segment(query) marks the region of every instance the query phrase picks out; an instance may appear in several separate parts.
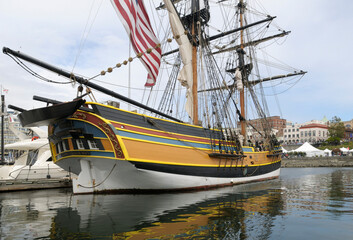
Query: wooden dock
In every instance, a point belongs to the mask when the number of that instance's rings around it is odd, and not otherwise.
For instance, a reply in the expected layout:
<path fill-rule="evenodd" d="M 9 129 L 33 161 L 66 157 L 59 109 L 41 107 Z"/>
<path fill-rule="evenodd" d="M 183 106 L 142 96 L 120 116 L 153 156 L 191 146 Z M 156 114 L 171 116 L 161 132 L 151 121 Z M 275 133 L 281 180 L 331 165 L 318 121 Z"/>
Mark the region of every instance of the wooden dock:
<path fill-rule="evenodd" d="M 54 188 L 67 188 L 72 187 L 72 181 L 69 179 L 64 179 L 60 178 L 62 179 L 35 179 L 27 180 L 23 179 L 5 180 L 0 180 L 0 192 L 18 191 L 29 190 L 51 189 Z"/>

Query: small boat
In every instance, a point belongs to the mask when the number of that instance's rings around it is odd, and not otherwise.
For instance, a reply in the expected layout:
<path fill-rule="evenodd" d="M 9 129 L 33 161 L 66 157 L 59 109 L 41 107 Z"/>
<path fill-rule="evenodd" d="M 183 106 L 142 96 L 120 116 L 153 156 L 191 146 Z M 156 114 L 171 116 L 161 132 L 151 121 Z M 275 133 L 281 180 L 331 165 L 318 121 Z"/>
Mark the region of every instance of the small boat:
<path fill-rule="evenodd" d="M 288 35 L 287 31 L 279 30 L 278 34 L 267 36 L 270 24 L 275 17 L 263 14 L 264 18 L 250 23 L 246 12 L 255 13 L 247 1 L 219 1 L 214 5 L 233 14 L 224 15 L 233 17 L 224 19 L 223 29 L 216 34 L 211 34 L 212 7 L 208 1 L 176 1 L 164 0 L 162 4 L 156 6 L 155 11 L 164 11 L 168 22 L 165 26 L 169 34 L 160 42 L 154 32 L 142 0 L 132 1 L 117 1 L 111 0 L 112 4 L 126 28 L 136 55 L 112 67 L 89 79 L 81 77 L 76 74 L 57 68 L 20 52 L 4 47 L 2 51 L 15 59 L 21 59 L 50 70 L 79 84 L 78 91 L 80 95 L 73 100 L 65 102 L 39 97 L 34 99 L 46 102 L 46 107 L 30 110 L 23 110 L 19 117 L 24 126 L 48 125 L 48 135 L 53 161 L 62 168 L 77 175 L 73 180 L 73 193 L 156 191 L 173 191 L 197 189 L 204 189 L 278 178 L 280 174 L 282 149 L 268 120 L 269 112 L 264 95 L 264 85 L 269 82 L 289 78 L 302 77 L 306 72 L 299 71 L 268 77 L 261 77 L 259 59 L 255 57 L 255 48 L 264 43 Z M 146 85 L 158 100 L 159 106 L 134 100 L 93 82 L 98 77 L 103 77 L 136 59 L 140 59 L 148 73 Z M 140 113 L 119 108 L 117 104 L 103 104 L 92 100 L 87 102 L 84 98 L 92 93 L 92 89 L 104 93 L 141 109 Z M 164 82 L 165 92 L 161 94 L 153 89 L 157 81 Z M 169 65 L 168 74 L 159 74 L 161 64 Z M 256 128 L 252 123 L 252 118 L 257 120 Z M 87 87 L 87 92 L 83 94 L 83 86 Z M 254 113 L 250 114 L 248 109 L 254 109 Z M 175 45 L 168 45 L 171 41 Z"/>
<path fill-rule="evenodd" d="M 10 116 L 9 127 L 10 129 L 20 140 L 14 143 L 7 144 L 3 147 L 8 150 L 10 157 L 9 161 L 14 163 L 13 164 L 0 166 L 0 180 L 29 180 L 27 181 L 45 179 L 68 179 L 71 174 L 53 163 L 51 153 L 47 136 L 47 132 L 39 128 L 34 127 L 30 130 L 34 133 L 30 135 L 25 135 L 18 131 L 13 126 L 16 116 Z"/>

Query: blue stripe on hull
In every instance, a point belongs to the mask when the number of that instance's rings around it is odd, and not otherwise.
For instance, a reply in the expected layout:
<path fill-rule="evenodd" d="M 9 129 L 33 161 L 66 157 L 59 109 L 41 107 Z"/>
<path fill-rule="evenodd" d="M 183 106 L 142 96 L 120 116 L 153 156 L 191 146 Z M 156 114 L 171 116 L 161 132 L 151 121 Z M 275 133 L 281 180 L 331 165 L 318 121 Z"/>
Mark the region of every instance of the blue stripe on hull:
<path fill-rule="evenodd" d="M 118 130 L 118 133 L 120 136 L 132 138 L 142 140 L 160 143 L 175 145 L 180 146 L 189 147 L 202 148 L 206 149 L 210 149 L 210 145 L 208 144 L 196 143 L 183 140 L 176 140 L 163 138 L 151 136 L 135 133 L 128 132 L 124 131 Z"/>
<path fill-rule="evenodd" d="M 204 143 L 198 143 L 192 142 L 185 140 L 179 140 L 169 139 L 157 137 L 146 135 L 135 133 L 124 131 L 118 129 L 118 134 L 123 137 L 133 138 L 134 139 L 143 140 L 153 142 L 168 144 L 186 147 L 190 147 L 206 149 L 211 150 L 210 144 Z M 245 147 L 243 149 L 244 152 L 253 152 L 252 149 L 253 148 Z M 220 146 L 216 145 L 214 149 L 218 150 Z"/>

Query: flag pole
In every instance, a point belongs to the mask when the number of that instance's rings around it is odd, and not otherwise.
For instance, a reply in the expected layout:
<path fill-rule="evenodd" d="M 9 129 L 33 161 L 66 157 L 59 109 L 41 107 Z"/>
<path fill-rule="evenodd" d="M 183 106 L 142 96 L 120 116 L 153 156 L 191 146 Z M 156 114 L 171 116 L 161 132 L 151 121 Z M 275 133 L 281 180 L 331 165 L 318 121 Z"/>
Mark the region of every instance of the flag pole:
<path fill-rule="evenodd" d="M 4 149 L 4 111 L 5 101 L 5 97 L 2 91 L 2 85 L 1 87 L 1 102 L 2 100 L 1 109 L 1 159 L 0 164 L 3 165 L 5 164 Z"/>

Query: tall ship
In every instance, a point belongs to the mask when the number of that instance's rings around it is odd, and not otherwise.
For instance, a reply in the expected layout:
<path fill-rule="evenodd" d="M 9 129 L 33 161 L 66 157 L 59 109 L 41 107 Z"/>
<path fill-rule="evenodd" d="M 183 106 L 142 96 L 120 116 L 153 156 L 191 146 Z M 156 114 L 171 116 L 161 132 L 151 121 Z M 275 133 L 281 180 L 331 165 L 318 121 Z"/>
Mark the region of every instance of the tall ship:
<path fill-rule="evenodd" d="M 213 2 L 205 0 L 165 0 L 147 11 L 143 0 L 110 1 L 128 34 L 134 55 L 90 78 L 85 78 L 72 72 L 63 70 L 17 51 L 4 47 L 3 52 L 22 65 L 24 60 L 59 74 L 78 86 L 78 96 L 64 102 L 35 95 L 34 99 L 45 102 L 48 106 L 30 110 L 12 107 L 21 112 L 19 117 L 23 126 L 27 127 L 47 125 L 51 152 L 54 163 L 78 177 L 73 179 L 73 193 L 154 191 L 173 191 L 211 188 L 278 178 L 280 173 L 282 151 L 269 120 L 270 112 L 266 102 L 266 84 L 291 83 L 301 78 L 306 72 L 295 70 L 273 76 L 264 76 L 260 73 L 267 68 L 260 65 L 265 62 L 256 56 L 258 51 L 290 33 L 275 26 L 275 35 L 271 27 L 275 17 L 257 12 L 250 1 L 221 1 Z M 135 60 L 148 74 L 146 84 L 149 94 L 146 102 L 133 99 L 104 87 L 97 79 L 108 78 L 110 73 L 128 65 L 134 72 Z M 99 103 L 91 97 L 94 90 L 118 99 L 110 104 Z M 139 111 L 132 111 L 119 108 L 120 101 L 133 105 Z M 152 26 L 149 14 L 154 14 L 158 17 L 157 26 Z M 256 118 L 256 126 L 252 120 Z"/>

